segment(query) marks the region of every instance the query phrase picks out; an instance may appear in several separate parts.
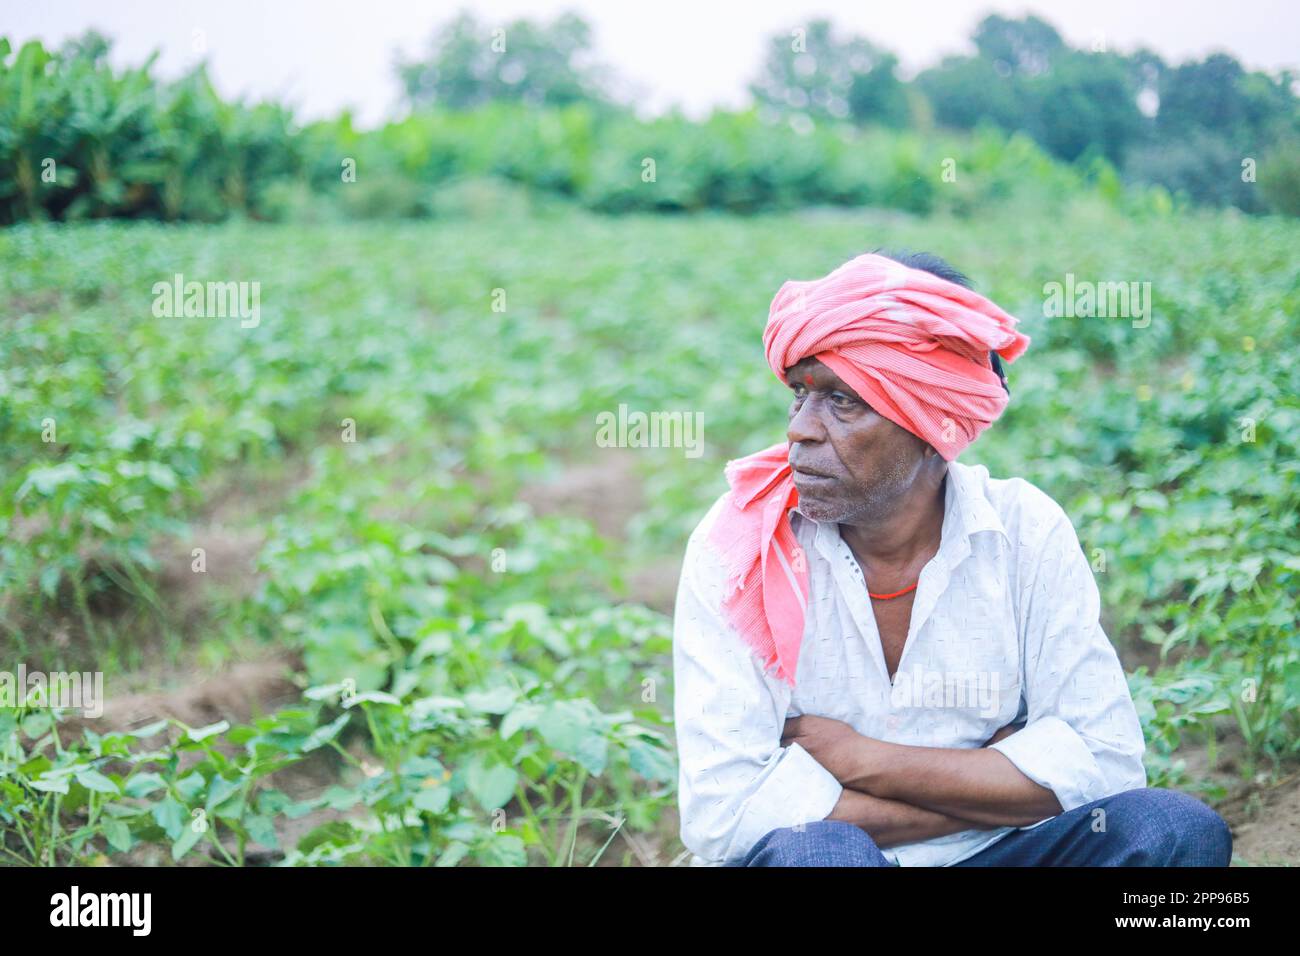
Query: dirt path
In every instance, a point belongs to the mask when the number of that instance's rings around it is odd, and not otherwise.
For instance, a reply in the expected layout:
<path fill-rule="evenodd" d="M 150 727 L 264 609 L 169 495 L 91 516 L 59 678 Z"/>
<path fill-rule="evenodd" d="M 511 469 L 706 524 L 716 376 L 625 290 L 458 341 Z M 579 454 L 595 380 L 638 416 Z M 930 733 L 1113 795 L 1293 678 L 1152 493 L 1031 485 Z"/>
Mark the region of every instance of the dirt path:
<path fill-rule="evenodd" d="M 175 718 L 192 727 L 202 727 L 226 718 L 234 725 L 299 701 L 301 692 L 292 678 L 301 668 L 301 659 L 295 652 L 279 651 L 268 654 L 264 659 L 238 662 L 214 674 L 173 673 L 171 687 L 137 693 L 105 694 L 104 713 L 100 718 L 71 717 L 62 723 L 65 738 L 79 734 L 82 728 L 101 733 L 133 729 L 165 717 Z"/>
<path fill-rule="evenodd" d="M 1266 866 L 1300 866 L 1300 771 L 1271 788 L 1253 791 L 1219 808 L 1232 827 L 1234 838 L 1234 857 L 1243 865 Z"/>
<path fill-rule="evenodd" d="M 590 521 L 601 536 L 621 544 L 627 540 L 629 523 L 646 508 L 643 482 L 637 467 L 637 452 L 631 449 L 603 448 L 595 460 L 568 465 L 557 479 L 525 487 L 519 496 L 540 516 L 559 514 L 584 518 Z M 632 568 L 627 576 L 628 599 L 662 613 L 672 614 L 681 565 L 681 555 L 673 555 Z"/>

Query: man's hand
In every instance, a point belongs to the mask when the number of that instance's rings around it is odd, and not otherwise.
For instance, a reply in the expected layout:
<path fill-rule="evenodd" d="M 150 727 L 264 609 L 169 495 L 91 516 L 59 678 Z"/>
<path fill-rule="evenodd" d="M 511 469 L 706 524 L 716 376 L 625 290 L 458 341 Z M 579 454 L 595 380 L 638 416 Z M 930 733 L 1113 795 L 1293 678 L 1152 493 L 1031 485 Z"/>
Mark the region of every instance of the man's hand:
<path fill-rule="evenodd" d="M 796 742 L 845 787 L 852 787 L 861 775 L 865 765 L 871 758 L 871 748 L 875 741 L 858 733 L 846 722 L 808 714 L 786 719 L 781 740 L 782 747 Z"/>
<path fill-rule="evenodd" d="M 797 742 L 844 787 L 876 798 L 929 810 L 955 820 L 970 821 L 969 827 L 1024 826 L 1063 812 L 1056 794 L 1026 777 L 1005 755 L 985 751 L 989 745 L 1021 729 L 1010 724 L 999 729 L 982 748 L 940 748 L 902 745 L 864 736 L 842 721 L 819 716 L 803 715 L 785 720 L 781 742 L 784 747 Z"/>

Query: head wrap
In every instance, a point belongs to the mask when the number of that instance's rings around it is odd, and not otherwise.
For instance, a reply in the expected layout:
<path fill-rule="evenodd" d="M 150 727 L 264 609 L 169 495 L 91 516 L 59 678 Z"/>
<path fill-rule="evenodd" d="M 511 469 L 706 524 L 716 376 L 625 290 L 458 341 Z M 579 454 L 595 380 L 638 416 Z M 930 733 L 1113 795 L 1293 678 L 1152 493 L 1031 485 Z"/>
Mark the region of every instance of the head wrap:
<path fill-rule="evenodd" d="M 1011 363 L 1025 351 L 1031 339 L 1015 330 L 1016 319 L 982 296 L 955 283 L 874 253 L 856 257 L 819 280 L 784 282 L 773 300 L 763 338 L 768 364 L 784 384 L 785 369 L 812 355 L 850 386 L 875 411 L 927 442 L 947 461 L 951 461 L 1003 412 L 1009 397 L 992 367 L 990 352 Z M 808 596 L 807 562 L 795 538 L 787 514 L 799 502 L 788 461 L 789 443 L 783 442 L 727 464 L 725 472 L 730 488 L 708 537 L 729 569 L 722 607 L 730 623 L 776 677 L 794 686 Z"/>

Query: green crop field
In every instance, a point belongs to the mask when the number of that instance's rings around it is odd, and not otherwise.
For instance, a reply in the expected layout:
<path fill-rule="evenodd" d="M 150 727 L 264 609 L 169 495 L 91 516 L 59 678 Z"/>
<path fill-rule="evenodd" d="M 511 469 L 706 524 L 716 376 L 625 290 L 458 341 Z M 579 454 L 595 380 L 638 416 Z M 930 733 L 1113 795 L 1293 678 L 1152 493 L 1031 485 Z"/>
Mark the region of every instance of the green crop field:
<path fill-rule="evenodd" d="M 1084 199 L 1043 211 L 1021 206 L 971 218 L 843 209 L 778 214 L 602 217 L 557 205 L 537 214 L 369 223 L 19 225 L 0 232 L 0 444 L 0 617 L 4 640 L 30 668 L 102 671 L 110 714 L 98 724 L 46 709 L 0 711 L 0 852 L 8 862 L 677 864 L 670 619 L 676 566 L 689 531 L 722 489 L 725 460 L 783 439 L 787 394 L 764 363 L 760 338 L 771 297 L 786 278 L 813 278 L 875 247 L 936 251 L 1020 319 L 1033 344 L 1009 370 L 1011 405 L 961 459 L 1034 482 L 1066 508 L 1097 576 L 1106 630 L 1124 662 L 1146 734 L 1149 783 L 1201 793 L 1210 803 L 1262 789 L 1295 766 L 1300 723 L 1300 526 L 1300 221 L 1212 212 L 1121 213 Z M 139 727 L 113 702 L 144 693 L 182 693 L 186 684 L 247 661 L 289 662 L 276 700 L 251 700 L 246 722 L 170 719 Z M 1075 279 L 1150 283 L 1150 319 L 1044 316 L 1045 284 Z M 630 411 L 699 413 L 702 453 L 669 447 L 609 448 L 597 440 L 598 415 Z M 257 315 L 194 316 L 159 295 L 180 274 L 184 281 L 258 283 Z"/>

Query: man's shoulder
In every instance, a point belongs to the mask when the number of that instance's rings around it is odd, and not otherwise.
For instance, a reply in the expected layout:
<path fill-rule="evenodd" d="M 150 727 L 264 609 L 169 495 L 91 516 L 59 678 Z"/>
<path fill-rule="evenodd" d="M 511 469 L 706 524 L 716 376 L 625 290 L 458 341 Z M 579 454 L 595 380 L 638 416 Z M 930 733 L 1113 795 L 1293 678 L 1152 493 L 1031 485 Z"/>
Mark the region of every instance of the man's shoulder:
<path fill-rule="evenodd" d="M 712 582 L 722 580 L 725 575 L 720 558 L 716 550 L 709 542 L 708 538 L 712 528 L 723 508 L 728 506 L 729 490 L 719 495 L 706 510 L 689 535 L 684 554 L 682 570 L 683 576 L 691 576 Z"/>
<path fill-rule="evenodd" d="M 963 470 L 968 485 L 984 498 L 997 514 L 1011 543 L 1021 550 L 1036 549 L 1063 520 L 1069 523 L 1069 517 L 1064 508 L 1053 497 L 1029 480 L 1018 476 L 992 477 L 984 464 L 968 465 L 955 461 L 949 465 Z"/>
<path fill-rule="evenodd" d="M 729 489 L 717 496 L 700 518 L 689 536 L 691 541 L 705 538 L 708 534 L 721 511 L 726 505 L 730 495 Z"/>

